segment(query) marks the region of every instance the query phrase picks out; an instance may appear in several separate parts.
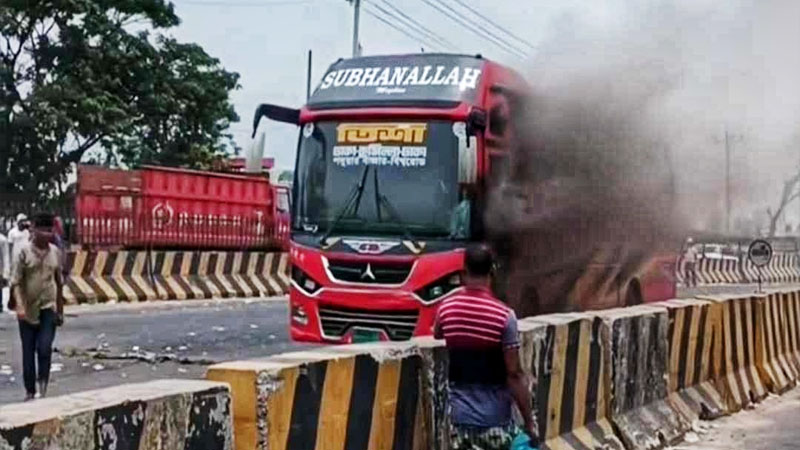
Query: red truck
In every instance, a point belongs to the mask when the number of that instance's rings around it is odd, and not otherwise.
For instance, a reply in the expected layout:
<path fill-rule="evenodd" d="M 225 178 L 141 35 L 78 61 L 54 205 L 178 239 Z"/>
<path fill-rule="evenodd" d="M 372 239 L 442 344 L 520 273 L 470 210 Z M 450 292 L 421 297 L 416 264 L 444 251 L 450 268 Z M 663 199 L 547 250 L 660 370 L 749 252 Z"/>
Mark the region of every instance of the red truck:
<path fill-rule="evenodd" d="M 77 242 L 86 247 L 106 247 L 180 249 L 227 249 L 232 250 L 285 248 L 288 240 L 288 187 L 274 185 L 264 176 L 234 174 L 151 166 L 145 166 L 137 170 L 116 170 L 97 166 L 83 165 L 78 168 L 76 206 Z"/>
<path fill-rule="evenodd" d="M 263 117 L 300 127 L 292 196 L 290 323 L 291 335 L 294 340 L 341 343 L 365 340 L 401 340 L 430 333 L 438 303 L 460 288 L 464 245 L 487 238 L 483 218 L 492 182 L 497 179 L 514 144 L 514 132 L 509 113 L 516 94 L 527 90 L 523 79 L 508 68 L 478 56 L 439 54 L 416 54 L 341 59 L 332 64 L 305 106 L 295 109 L 266 104 L 259 106 L 254 117 L 254 136 Z"/>

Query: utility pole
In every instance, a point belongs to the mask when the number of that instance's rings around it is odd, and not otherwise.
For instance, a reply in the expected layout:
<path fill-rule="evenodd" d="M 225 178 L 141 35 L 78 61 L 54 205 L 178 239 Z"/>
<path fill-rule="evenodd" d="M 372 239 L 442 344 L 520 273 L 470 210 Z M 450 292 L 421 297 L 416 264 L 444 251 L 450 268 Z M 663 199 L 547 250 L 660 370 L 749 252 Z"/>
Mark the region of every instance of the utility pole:
<path fill-rule="evenodd" d="M 348 2 L 352 3 L 354 8 L 353 30 L 352 53 L 352 57 L 358 57 L 360 53 L 359 36 L 359 24 L 360 12 L 361 0 L 348 0 Z"/>
<path fill-rule="evenodd" d="M 306 100 L 310 99 L 311 89 L 312 67 L 312 50 L 309 50 L 308 53 L 307 74 L 306 93 Z"/>
<path fill-rule="evenodd" d="M 730 155 L 731 151 L 730 144 L 730 137 L 727 125 L 725 128 L 725 222 L 725 232 L 729 235 L 731 231 L 731 225 L 730 221 L 731 211 L 731 189 L 730 182 L 731 178 L 730 163 Z"/>

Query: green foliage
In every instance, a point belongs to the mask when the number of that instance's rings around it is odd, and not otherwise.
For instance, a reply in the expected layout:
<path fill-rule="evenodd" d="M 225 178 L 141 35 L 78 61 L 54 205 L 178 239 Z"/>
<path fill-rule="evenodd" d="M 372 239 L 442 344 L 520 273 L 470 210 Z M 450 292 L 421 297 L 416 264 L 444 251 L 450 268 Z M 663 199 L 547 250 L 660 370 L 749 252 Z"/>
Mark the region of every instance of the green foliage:
<path fill-rule="evenodd" d="M 87 158 L 98 163 L 136 165 L 149 163 L 198 168 L 206 168 L 223 153 L 232 149 L 232 138 L 226 131 L 230 123 L 239 120 L 229 100 L 229 92 L 238 87 L 238 74 L 226 71 L 217 59 L 210 56 L 198 45 L 181 43 L 163 34 L 164 30 L 180 24 L 172 5 L 162 0 L 4 0 L 0 5 L 0 191 L 22 191 L 48 194 L 65 181 L 72 164 Z"/>
<path fill-rule="evenodd" d="M 293 171 L 288 170 L 284 170 L 279 174 L 277 182 L 293 183 L 294 174 Z"/>

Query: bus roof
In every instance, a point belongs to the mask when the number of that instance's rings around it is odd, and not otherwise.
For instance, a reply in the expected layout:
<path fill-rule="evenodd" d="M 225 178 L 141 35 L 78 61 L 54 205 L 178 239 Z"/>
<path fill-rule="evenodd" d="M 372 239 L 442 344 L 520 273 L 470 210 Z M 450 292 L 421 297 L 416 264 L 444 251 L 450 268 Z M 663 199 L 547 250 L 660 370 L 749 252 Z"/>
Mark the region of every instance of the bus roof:
<path fill-rule="evenodd" d="M 461 104 L 480 104 L 488 75 L 487 68 L 502 67 L 477 55 L 444 54 L 440 53 L 368 56 L 350 59 L 341 59 L 332 64 L 328 69 L 306 105 L 307 110 L 360 108 L 371 107 L 420 107 L 453 108 Z"/>

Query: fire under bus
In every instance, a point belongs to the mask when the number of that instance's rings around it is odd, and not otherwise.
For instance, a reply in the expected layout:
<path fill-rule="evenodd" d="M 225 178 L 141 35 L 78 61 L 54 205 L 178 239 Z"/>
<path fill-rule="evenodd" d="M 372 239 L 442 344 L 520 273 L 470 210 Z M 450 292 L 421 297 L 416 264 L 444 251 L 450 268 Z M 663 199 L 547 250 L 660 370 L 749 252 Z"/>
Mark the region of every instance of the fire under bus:
<path fill-rule="evenodd" d="M 512 132 L 508 115 L 510 99 L 525 86 L 521 78 L 508 68 L 478 56 L 435 54 L 417 54 L 340 59 L 329 68 L 306 105 L 298 110 L 264 103 L 256 110 L 253 135 L 263 117 L 300 127 L 292 196 L 290 327 L 293 340 L 344 343 L 373 340 L 402 340 L 431 333 L 437 306 L 462 286 L 463 250 L 469 242 L 486 240 L 482 220 L 492 179 L 497 178 L 511 145 Z"/>

